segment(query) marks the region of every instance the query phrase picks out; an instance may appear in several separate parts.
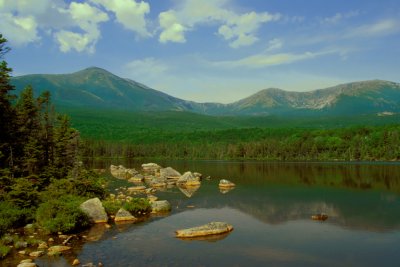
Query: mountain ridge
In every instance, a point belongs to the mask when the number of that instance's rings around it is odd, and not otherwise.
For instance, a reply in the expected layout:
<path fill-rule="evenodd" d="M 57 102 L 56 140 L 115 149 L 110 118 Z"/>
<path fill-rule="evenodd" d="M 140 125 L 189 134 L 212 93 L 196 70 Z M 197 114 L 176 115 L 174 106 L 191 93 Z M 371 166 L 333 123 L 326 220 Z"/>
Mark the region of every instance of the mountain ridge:
<path fill-rule="evenodd" d="M 79 71 L 68 74 L 32 74 L 14 77 L 10 80 L 19 92 L 27 85 L 32 85 L 37 94 L 46 90 L 50 91 L 54 102 L 59 105 L 80 107 L 125 109 L 132 111 L 185 111 L 209 115 L 289 115 L 298 114 L 309 115 L 328 114 L 341 115 L 351 112 L 360 114 L 384 112 L 400 112 L 400 83 L 381 80 L 374 80 L 346 83 L 326 88 L 302 92 L 288 91 L 277 88 L 267 88 L 240 100 L 227 104 L 211 102 L 201 103 L 181 99 L 151 88 L 134 80 L 120 77 L 104 69 L 96 67 L 90 67 Z"/>

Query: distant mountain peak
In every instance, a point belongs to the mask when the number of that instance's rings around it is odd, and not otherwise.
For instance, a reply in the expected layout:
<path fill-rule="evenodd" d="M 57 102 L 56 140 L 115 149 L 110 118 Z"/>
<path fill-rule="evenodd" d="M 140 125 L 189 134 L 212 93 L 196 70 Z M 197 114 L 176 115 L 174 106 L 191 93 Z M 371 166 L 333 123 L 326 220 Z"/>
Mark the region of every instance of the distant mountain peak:
<path fill-rule="evenodd" d="M 110 108 L 141 111 L 163 111 L 180 110 L 212 115 L 296 115 L 303 114 L 310 115 L 333 114 L 337 115 L 358 114 L 389 114 L 381 112 L 391 112 L 396 113 L 400 112 L 400 84 L 393 82 L 376 79 L 372 80 L 347 83 L 327 88 L 304 92 L 288 91 L 277 88 L 270 88 L 262 90 L 248 97 L 229 104 L 207 103 L 199 103 L 179 99 L 148 87 L 136 81 L 119 77 L 104 69 L 94 66 L 69 74 L 47 75 L 28 75 L 12 78 L 12 82 L 18 90 L 22 90 L 25 86 L 31 84 L 38 94 L 44 90 L 50 90 L 55 103 L 70 106 L 82 106 L 94 108 Z"/>

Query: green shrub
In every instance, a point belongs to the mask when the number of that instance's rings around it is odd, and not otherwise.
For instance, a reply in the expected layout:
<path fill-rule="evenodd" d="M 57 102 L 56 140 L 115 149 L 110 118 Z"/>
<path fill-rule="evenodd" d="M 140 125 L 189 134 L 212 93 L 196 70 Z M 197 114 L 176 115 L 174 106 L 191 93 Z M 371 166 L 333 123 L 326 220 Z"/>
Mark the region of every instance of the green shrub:
<path fill-rule="evenodd" d="M 80 178 L 72 178 L 58 179 L 60 180 L 53 179 L 51 183 L 46 190 L 41 193 L 42 200 L 47 201 L 53 199 L 58 198 L 64 195 L 72 195 L 81 196 L 86 198 L 90 198 L 97 197 L 101 199 L 104 199 L 106 195 L 106 190 L 102 186 L 102 181 L 95 173 L 87 171 L 82 171 Z"/>
<path fill-rule="evenodd" d="M 21 226 L 25 223 L 26 219 L 26 213 L 25 215 L 26 210 L 22 209 L 21 209 L 15 205 L 9 202 L 2 201 L 1 203 L 0 201 L 0 236 L 1 236 L 9 229 L 13 227 L 17 227 Z"/>
<path fill-rule="evenodd" d="M 55 199 L 50 200 L 41 204 L 37 210 L 36 215 L 36 219 L 38 224 L 51 233 L 61 232 L 66 233 L 75 231 L 83 229 L 90 225 L 90 221 L 88 217 L 78 206 L 85 200 L 79 197 L 73 196 L 62 196 L 61 198 Z"/>
<path fill-rule="evenodd" d="M 133 199 L 129 201 L 124 203 L 123 208 L 130 212 L 130 213 L 135 214 L 142 213 L 146 213 L 151 211 L 151 205 L 148 199 L 142 198 L 133 198 Z"/>
<path fill-rule="evenodd" d="M 4 259 L 8 254 L 11 250 L 12 249 L 8 246 L 1 243 L 0 244 L 0 259 Z"/>
<path fill-rule="evenodd" d="M 21 208 L 26 208 L 30 209 L 38 205 L 39 201 L 39 194 L 36 187 L 33 182 L 28 179 L 24 178 L 17 178 L 14 183 L 11 187 L 6 197 L 7 200 Z"/>
<path fill-rule="evenodd" d="M 106 200 L 102 201 L 102 204 L 105 209 L 106 213 L 110 216 L 111 215 L 115 215 L 122 206 L 122 203 L 120 201 L 114 200 Z"/>

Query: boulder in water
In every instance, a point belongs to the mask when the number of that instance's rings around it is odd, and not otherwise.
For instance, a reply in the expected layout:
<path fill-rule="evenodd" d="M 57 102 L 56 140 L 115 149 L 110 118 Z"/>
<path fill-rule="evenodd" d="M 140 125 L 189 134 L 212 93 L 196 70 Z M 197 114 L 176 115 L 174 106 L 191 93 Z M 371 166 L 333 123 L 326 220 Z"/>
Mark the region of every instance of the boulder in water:
<path fill-rule="evenodd" d="M 162 213 L 171 211 L 171 207 L 170 203 L 166 200 L 158 200 L 160 201 L 155 201 L 151 203 L 152 209 L 152 213 Z"/>
<path fill-rule="evenodd" d="M 120 208 L 115 216 L 114 220 L 115 222 L 128 221 L 136 221 L 137 219 L 128 211 L 122 208 Z"/>
<path fill-rule="evenodd" d="M 84 202 L 80 205 L 80 209 L 88 215 L 91 220 L 95 223 L 103 223 L 108 221 L 108 218 L 104 208 L 99 198 L 93 198 Z"/>
<path fill-rule="evenodd" d="M 176 237 L 180 237 L 183 238 L 187 237 L 189 238 L 196 237 L 200 237 L 204 236 L 221 234 L 229 232 L 233 230 L 233 226 L 225 222 L 211 222 L 204 225 L 199 226 L 191 228 L 184 229 L 178 230 L 176 232 Z"/>
<path fill-rule="evenodd" d="M 178 171 L 175 170 L 171 167 L 168 167 L 160 169 L 160 177 L 164 177 L 167 179 L 179 179 L 181 175 Z"/>
<path fill-rule="evenodd" d="M 230 181 L 225 179 L 221 179 L 219 183 L 219 187 L 222 188 L 220 187 L 224 188 L 228 188 L 235 187 L 235 184 L 234 183 Z"/>

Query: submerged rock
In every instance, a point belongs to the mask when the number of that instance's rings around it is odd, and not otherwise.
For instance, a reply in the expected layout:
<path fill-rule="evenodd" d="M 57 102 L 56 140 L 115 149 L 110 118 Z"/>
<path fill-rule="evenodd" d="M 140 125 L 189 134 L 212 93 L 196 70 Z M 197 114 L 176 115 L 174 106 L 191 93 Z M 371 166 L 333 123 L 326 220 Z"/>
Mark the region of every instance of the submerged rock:
<path fill-rule="evenodd" d="M 99 198 L 93 198 L 83 202 L 80 206 L 81 210 L 87 214 L 91 220 L 95 223 L 103 223 L 108 221 L 108 218 L 104 208 Z"/>
<path fill-rule="evenodd" d="M 115 222 L 128 221 L 136 221 L 137 219 L 128 211 L 122 208 L 120 208 L 115 216 L 114 220 Z"/>
<path fill-rule="evenodd" d="M 219 187 L 226 187 L 224 188 L 228 187 L 227 188 L 231 187 L 235 187 L 235 184 L 234 183 L 230 181 L 225 179 L 221 179 L 219 183 Z"/>
<path fill-rule="evenodd" d="M 191 228 L 184 229 L 178 230 L 176 232 L 176 237 L 199 237 L 211 235 L 221 234 L 229 232 L 233 230 L 233 226 L 225 222 L 210 222 L 210 223 L 203 225 Z"/>
<path fill-rule="evenodd" d="M 328 215 L 323 213 L 319 214 L 316 214 L 311 216 L 312 221 L 313 220 L 324 221 L 328 219 Z"/>
<path fill-rule="evenodd" d="M 171 210 L 171 206 L 170 203 L 166 200 L 158 200 L 160 201 L 155 201 L 151 203 L 152 211 L 152 213 L 158 213 L 169 212 Z"/>

